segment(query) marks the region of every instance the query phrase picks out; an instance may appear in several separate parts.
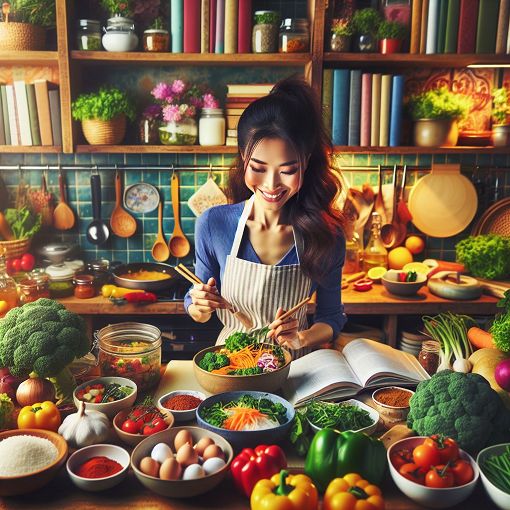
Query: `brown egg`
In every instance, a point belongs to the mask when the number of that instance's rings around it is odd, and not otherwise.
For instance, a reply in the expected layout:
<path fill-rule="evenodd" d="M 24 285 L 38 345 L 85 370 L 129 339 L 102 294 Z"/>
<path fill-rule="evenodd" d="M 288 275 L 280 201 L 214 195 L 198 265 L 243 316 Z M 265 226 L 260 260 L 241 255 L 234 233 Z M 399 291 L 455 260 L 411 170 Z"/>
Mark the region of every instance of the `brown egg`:
<path fill-rule="evenodd" d="M 193 439 L 191 434 L 187 429 L 183 429 L 177 433 L 175 437 L 174 442 L 175 451 L 177 452 L 184 444 L 188 444 L 193 447 Z"/>
<path fill-rule="evenodd" d="M 213 439 L 209 437 L 204 437 L 197 442 L 194 447 L 199 456 L 203 456 L 203 454 L 205 450 L 209 445 L 213 445 L 215 444 Z"/>
<path fill-rule="evenodd" d="M 182 472 L 182 468 L 178 461 L 173 457 L 164 460 L 166 461 L 161 465 L 159 472 L 159 478 L 166 480 L 177 480 L 181 478 Z"/>
<path fill-rule="evenodd" d="M 160 463 L 150 457 L 144 457 L 140 462 L 139 470 L 145 474 L 149 476 L 155 477 L 159 477 Z"/>
<path fill-rule="evenodd" d="M 214 444 L 207 446 L 204 451 L 202 456 L 204 460 L 206 460 L 213 457 L 218 457 L 222 459 L 226 458 L 225 457 L 223 450 L 218 445 Z"/>
<path fill-rule="evenodd" d="M 176 459 L 182 467 L 186 467 L 192 464 L 198 463 L 198 454 L 193 448 L 190 444 L 186 443 L 186 444 L 182 445 L 180 449 L 178 450 L 176 455 Z"/>

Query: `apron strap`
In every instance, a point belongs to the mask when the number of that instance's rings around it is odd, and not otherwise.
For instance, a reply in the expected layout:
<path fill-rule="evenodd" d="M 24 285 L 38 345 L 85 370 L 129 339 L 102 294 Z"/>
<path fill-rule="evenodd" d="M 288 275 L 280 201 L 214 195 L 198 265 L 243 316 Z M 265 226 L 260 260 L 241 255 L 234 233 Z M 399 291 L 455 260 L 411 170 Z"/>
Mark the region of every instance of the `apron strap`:
<path fill-rule="evenodd" d="M 255 195 L 252 195 L 249 200 L 246 201 L 244 207 L 242 214 L 239 220 L 231 250 L 230 255 L 236 258 L 239 250 L 243 235 L 245 226 L 252 209 L 255 197 Z"/>

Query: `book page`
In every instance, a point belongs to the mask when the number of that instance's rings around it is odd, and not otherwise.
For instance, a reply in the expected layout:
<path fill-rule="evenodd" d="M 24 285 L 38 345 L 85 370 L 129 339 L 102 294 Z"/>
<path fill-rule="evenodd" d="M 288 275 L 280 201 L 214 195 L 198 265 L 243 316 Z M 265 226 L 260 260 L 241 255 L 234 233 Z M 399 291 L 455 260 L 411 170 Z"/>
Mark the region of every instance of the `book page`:
<path fill-rule="evenodd" d="M 360 338 L 352 341 L 342 351 L 349 364 L 360 380 L 363 386 L 385 382 L 395 381 L 412 382 L 418 382 L 430 378 L 426 371 L 423 369 L 415 357 L 408 353 L 393 348 L 387 345 L 367 339 Z"/>
<path fill-rule="evenodd" d="M 320 349 L 291 362 L 290 372 L 284 387 L 285 396 L 294 405 L 332 390 L 343 387 L 353 389 L 345 394 L 352 395 L 357 393 L 361 386 L 360 382 L 341 353 L 330 349 Z"/>

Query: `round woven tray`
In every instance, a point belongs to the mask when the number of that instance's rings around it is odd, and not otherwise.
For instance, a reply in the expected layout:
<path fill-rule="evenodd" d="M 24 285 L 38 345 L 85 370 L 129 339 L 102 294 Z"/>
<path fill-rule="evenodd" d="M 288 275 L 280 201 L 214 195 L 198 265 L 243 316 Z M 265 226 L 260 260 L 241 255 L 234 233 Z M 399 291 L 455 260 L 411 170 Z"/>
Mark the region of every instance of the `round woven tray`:
<path fill-rule="evenodd" d="M 6 258 L 15 258 L 21 256 L 29 250 L 31 242 L 31 238 L 26 239 L 7 241 L 0 241 L 0 254 L 4 253 Z"/>
<path fill-rule="evenodd" d="M 496 234 L 504 236 L 510 236 L 510 197 L 498 201 L 489 208 L 478 220 L 472 230 L 472 235 L 491 234 Z"/>

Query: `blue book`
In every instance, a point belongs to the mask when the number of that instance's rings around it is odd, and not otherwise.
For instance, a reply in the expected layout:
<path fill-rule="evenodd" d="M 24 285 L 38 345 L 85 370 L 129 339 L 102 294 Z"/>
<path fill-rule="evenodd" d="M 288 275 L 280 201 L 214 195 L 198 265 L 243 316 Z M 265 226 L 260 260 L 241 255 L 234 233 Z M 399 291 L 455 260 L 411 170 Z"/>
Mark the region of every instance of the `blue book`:
<path fill-rule="evenodd" d="M 392 79 L 392 93 L 390 111 L 390 123 L 389 146 L 394 147 L 401 146 L 402 111 L 404 91 L 404 75 L 394 75 Z"/>
<path fill-rule="evenodd" d="M 183 53 L 183 36 L 184 14 L 183 12 L 184 8 L 183 4 L 184 0 L 171 0 L 170 7 L 170 23 L 171 45 L 171 49 L 172 53 Z"/>
<path fill-rule="evenodd" d="M 360 134 L 361 112 L 361 70 L 350 70 L 350 93 L 349 110 L 348 133 L 348 146 L 360 146 Z"/>
<path fill-rule="evenodd" d="M 347 145 L 348 141 L 349 104 L 350 86 L 350 71 L 347 69 L 335 69 L 333 72 L 333 102 L 332 121 L 332 140 L 334 145 Z"/>

